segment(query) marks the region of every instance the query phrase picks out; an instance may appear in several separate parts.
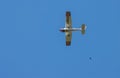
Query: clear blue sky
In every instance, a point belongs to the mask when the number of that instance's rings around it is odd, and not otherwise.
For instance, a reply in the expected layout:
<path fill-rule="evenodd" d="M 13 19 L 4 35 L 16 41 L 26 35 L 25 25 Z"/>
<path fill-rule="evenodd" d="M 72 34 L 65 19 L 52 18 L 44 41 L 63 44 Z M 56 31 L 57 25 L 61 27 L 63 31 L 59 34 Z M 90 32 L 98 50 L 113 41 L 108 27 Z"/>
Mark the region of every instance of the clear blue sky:
<path fill-rule="evenodd" d="M 120 78 L 120 1 L 118 0 L 62 0 L 1 0 L 0 3 L 0 78 Z M 86 33 L 83 37 L 80 32 L 73 32 L 72 43 L 70 47 L 65 47 L 65 34 L 59 32 L 59 28 L 64 27 L 65 23 L 65 13 L 67 10 L 71 11 L 72 17 L 73 27 L 79 27 L 83 23 L 87 24 L 87 29 Z M 92 57 L 92 60 L 89 60 L 89 57 Z"/>

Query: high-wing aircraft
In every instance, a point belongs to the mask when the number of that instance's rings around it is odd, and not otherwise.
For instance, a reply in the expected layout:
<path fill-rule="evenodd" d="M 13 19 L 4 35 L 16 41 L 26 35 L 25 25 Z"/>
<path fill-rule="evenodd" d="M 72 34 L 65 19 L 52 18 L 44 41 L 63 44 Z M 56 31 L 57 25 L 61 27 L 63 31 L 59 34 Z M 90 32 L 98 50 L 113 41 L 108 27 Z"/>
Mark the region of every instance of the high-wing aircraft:
<path fill-rule="evenodd" d="M 71 16 L 71 12 L 70 11 L 66 11 L 66 17 L 65 28 L 60 28 L 61 33 L 62 32 L 65 32 L 66 40 L 66 46 L 70 46 L 71 44 L 72 35 L 72 31 L 81 31 L 82 34 L 85 34 L 86 26 L 85 24 L 82 24 L 80 28 L 72 28 L 72 23 Z"/>

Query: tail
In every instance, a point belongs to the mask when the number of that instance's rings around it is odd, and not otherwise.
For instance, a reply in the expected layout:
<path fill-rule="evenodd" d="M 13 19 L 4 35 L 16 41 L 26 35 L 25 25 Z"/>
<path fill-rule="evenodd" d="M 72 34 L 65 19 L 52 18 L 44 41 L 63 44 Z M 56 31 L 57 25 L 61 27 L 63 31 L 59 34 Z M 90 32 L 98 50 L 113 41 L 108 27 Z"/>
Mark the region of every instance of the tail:
<path fill-rule="evenodd" d="M 82 24 L 81 29 L 81 34 L 84 35 L 87 27 L 86 26 L 85 24 Z"/>

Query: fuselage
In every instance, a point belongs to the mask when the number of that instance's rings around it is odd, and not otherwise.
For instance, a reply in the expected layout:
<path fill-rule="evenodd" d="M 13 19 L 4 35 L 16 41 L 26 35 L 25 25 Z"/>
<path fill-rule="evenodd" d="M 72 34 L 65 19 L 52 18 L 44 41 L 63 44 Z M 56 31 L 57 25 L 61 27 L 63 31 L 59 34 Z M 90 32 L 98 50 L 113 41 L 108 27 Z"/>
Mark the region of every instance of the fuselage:
<path fill-rule="evenodd" d="M 80 28 L 60 28 L 60 31 L 63 32 L 74 31 L 80 31 L 82 29 Z"/>

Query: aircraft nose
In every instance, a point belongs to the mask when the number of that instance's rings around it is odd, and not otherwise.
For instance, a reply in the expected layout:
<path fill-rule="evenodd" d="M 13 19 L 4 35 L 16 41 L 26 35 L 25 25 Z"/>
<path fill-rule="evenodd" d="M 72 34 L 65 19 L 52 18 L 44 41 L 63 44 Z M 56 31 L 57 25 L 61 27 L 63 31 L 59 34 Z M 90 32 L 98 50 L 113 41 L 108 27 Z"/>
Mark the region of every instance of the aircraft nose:
<path fill-rule="evenodd" d="M 58 31 L 65 32 L 65 30 L 61 29 Z"/>

